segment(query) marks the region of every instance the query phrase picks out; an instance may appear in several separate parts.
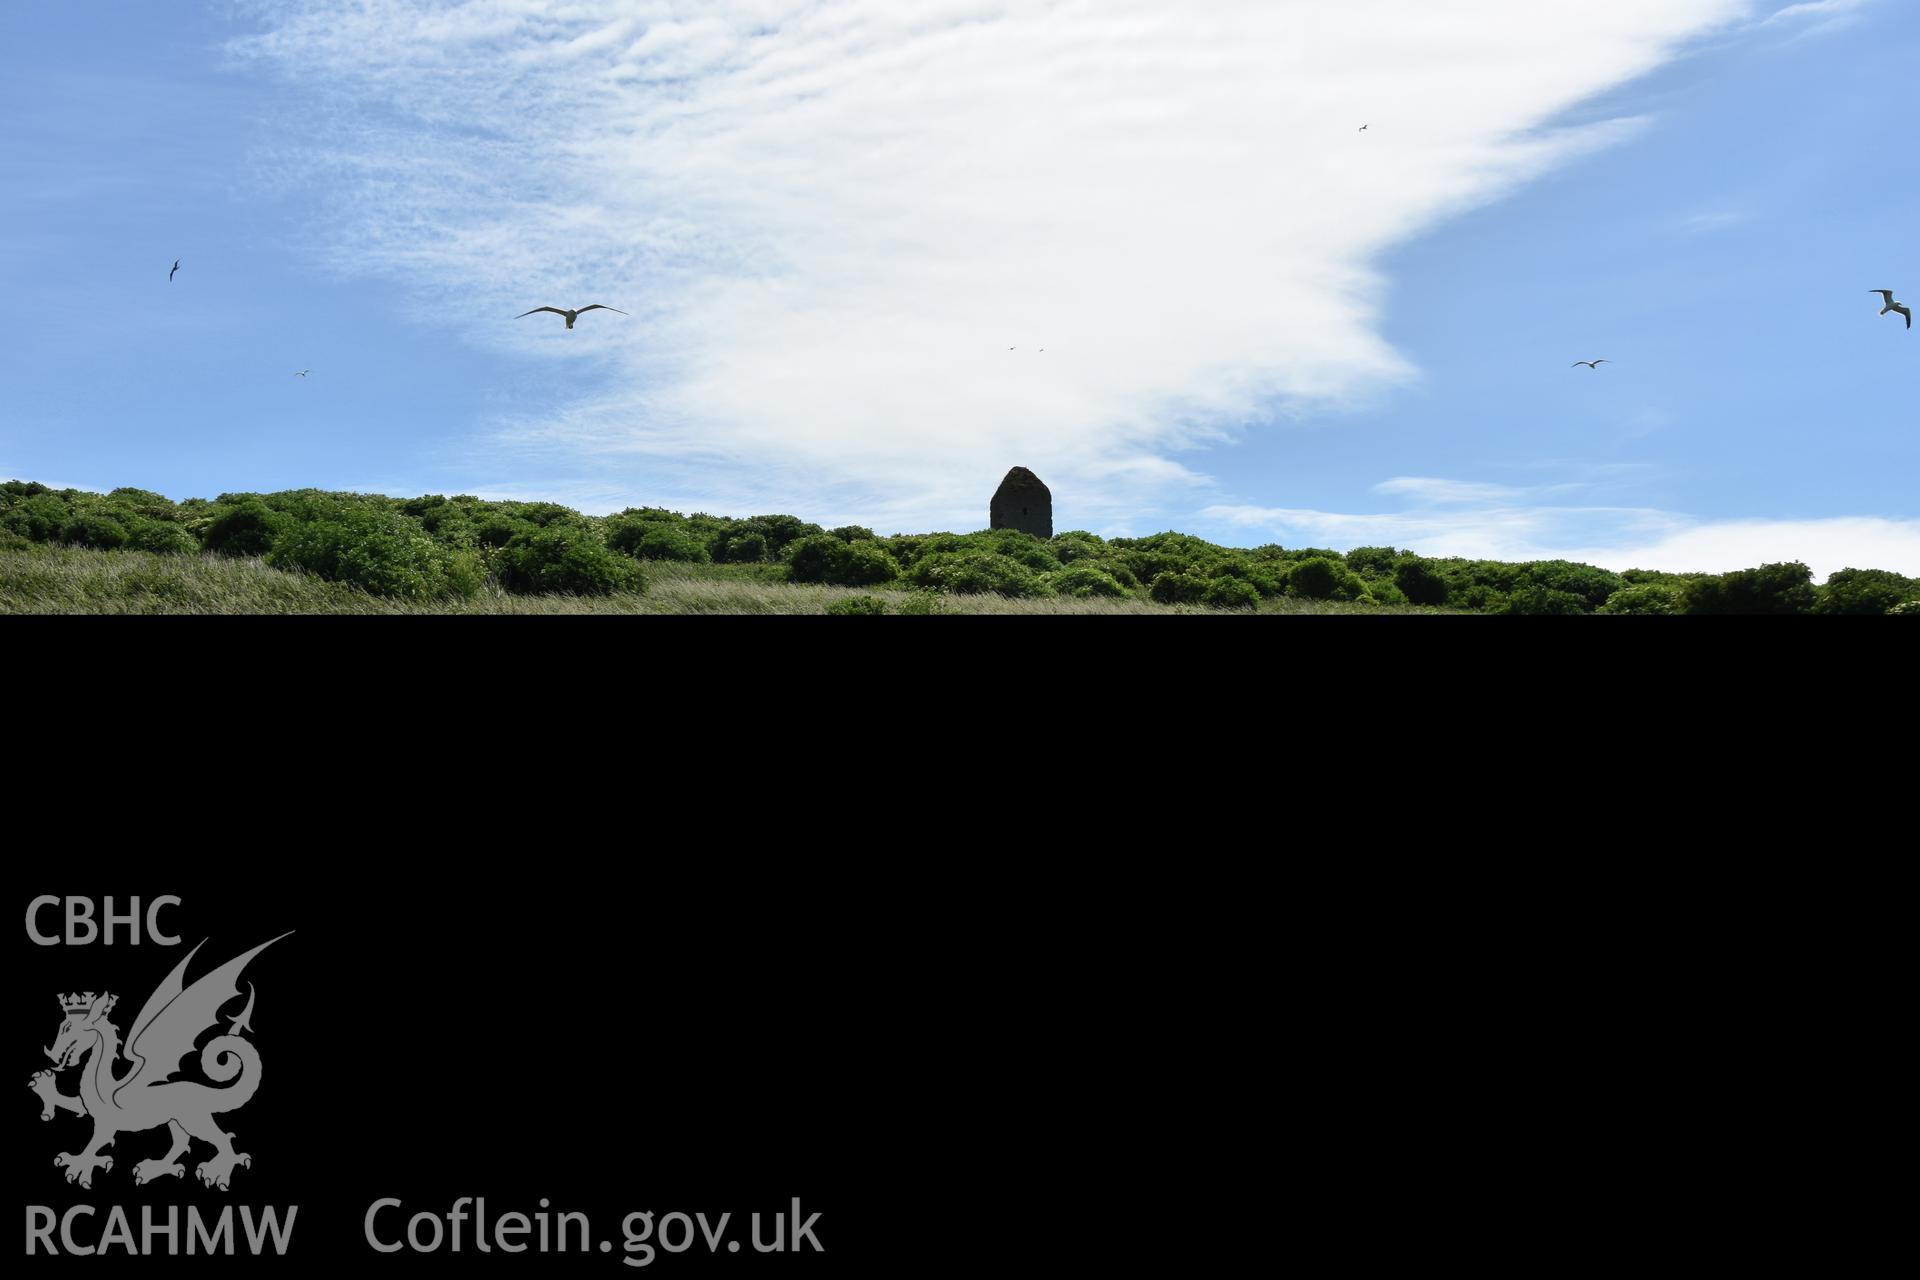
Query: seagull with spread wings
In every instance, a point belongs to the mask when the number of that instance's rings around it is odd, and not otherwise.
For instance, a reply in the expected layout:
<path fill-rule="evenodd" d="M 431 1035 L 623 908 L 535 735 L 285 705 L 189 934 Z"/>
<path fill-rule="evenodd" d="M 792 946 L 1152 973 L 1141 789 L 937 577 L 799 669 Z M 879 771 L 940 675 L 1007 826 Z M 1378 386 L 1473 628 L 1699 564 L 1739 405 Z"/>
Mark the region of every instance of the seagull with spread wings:
<path fill-rule="evenodd" d="M 180 260 L 176 260 L 169 274 L 168 279 L 170 283 L 174 276 L 180 268 Z"/>
<path fill-rule="evenodd" d="M 1572 367 L 1580 367 L 1584 366 L 1597 371 L 1598 365 L 1612 362 L 1604 358 L 1599 360 L 1575 362 Z"/>
<path fill-rule="evenodd" d="M 1884 297 L 1886 303 L 1879 315 L 1883 316 L 1891 312 L 1902 314 L 1906 319 L 1906 328 L 1910 330 L 1912 326 L 1912 314 L 1909 308 L 1904 304 L 1895 300 L 1890 290 L 1870 290 Z"/>
<path fill-rule="evenodd" d="M 575 310 L 566 310 L 549 306 L 536 308 L 515 318 L 521 318 L 541 312 L 549 312 L 564 317 L 566 330 L 574 330 L 575 323 L 579 316 L 591 311 L 604 309 L 623 315 L 630 314 L 601 304 L 594 304 Z"/>

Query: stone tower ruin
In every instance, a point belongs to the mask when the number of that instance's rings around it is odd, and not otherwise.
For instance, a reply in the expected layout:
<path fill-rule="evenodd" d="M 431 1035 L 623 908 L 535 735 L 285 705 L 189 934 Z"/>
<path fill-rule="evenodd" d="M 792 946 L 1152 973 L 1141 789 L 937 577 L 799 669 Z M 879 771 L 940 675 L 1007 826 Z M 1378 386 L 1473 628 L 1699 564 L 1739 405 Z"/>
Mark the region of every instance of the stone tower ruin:
<path fill-rule="evenodd" d="M 1050 540 L 1053 535 L 1053 526 L 1050 490 L 1036 475 L 1024 467 L 1014 467 L 1006 476 L 990 503 L 991 529 L 1014 529 L 1044 540 Z"/>

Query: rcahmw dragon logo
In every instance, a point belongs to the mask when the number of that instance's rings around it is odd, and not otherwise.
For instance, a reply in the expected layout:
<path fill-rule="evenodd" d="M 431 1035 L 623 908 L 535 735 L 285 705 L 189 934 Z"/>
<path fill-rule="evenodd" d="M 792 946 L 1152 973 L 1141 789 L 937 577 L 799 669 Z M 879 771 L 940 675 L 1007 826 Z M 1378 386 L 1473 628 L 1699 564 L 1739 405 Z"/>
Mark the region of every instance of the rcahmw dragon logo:
<path fill-rule="evenodd" d="M 233 1150 L 232 1135 L 214 1122 L 213 1114 L 235 1111 L 251 1098 L 260 1084 L 260 1055 L 240 1033 L 249 1031 L 255 996 L 250 982 L 245 1010 L 229 1020 L 228 1033 L 214 1037 L 200 1051 L 200 1069 L 214 1082 L 238 1081 L 219 1089 L 193 1080 L 171 1080 L 203 1031 L 218 1026 L 220 1007 L 239 996 L 237 981 L 246 964 L 285 933 L 184 986 L 184 971 L 204 942 L 196 946 L 151 995 L 129 1032 L 124 1050 L 110 1016 L 119 999 L 111 994 L 85 993 L 59 997 L 66 1018 L 48 1055 L 57 1066 L 34 1075 L 29 1086 L 44 1102 L 41 1120 L 51 1120 L 56 1110 L 88 1114 L 94 1121 L 93 1139 L 82 1153 L 63 1153 L 54 1158 L 68 1180 L 90 1189 L 93 1170 L 111 1171 L 113 1159 L 100 1153 L 121 1133 L 167 1126 L 173 1145 L 163 1158 L 143 1160 L 133 1167 L 136 1186 L 163 1176 L 185 1176 L 180 1160 L 195 1138 L 214 1146 L 216 1154 L 196 1167 L 201 1182 L 227 1190 L 235 1165 L 252 1165 L 250 1155 Z M 57 1074 L 83 1061 L 78 1095 L 57 1093 Z M 134 1066 L 124 1077 L 115 1078 L 116 1055 L 122 1053 Z"/>

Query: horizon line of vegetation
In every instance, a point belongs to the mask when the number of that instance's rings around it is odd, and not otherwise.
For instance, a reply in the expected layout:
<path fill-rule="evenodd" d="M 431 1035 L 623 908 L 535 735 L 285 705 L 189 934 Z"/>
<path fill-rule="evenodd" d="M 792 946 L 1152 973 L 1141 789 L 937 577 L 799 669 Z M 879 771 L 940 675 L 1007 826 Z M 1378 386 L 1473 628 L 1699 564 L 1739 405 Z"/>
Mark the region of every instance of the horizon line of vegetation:
<path fill-rule="evenodd" d="M 1246 610 L 1281 597 L 1385 607 L 1434 607 L 1506 615 L 1858 614 L 1920 616 L 1920 581 L 1888 570 L 1844 568 L 1818 587 L 1804 562 L 1775 563 L 1722 575 L 1633 569 L 1620 573 L 1568 561 L 1509 562 L 1425 557 L 1395 547 L 1234 549 L 1176 532 L 1113 540 L 1074 530 L 1045 540 L 1011 530 L 881 536 L 858 525 L 828 529 L 787 514 L 734 518 L 645 507 L 594 517 L 557 504 L 429 495 L 411 499 L 307 489 L 172 501 L 154 492 L 124 487 L 102 494 L 23 481 L 0 482 L 0 552 L 51 544 L 166 554 L 248 557 L 383 596 L 417 600 L 473 596 L 491 583 L 512 594 L 597 596 L 648 590 L 648 562 L 760 566 L 766 580 L 950 594 L 993 593 L 1012 598 L 1107 597 Z"/>

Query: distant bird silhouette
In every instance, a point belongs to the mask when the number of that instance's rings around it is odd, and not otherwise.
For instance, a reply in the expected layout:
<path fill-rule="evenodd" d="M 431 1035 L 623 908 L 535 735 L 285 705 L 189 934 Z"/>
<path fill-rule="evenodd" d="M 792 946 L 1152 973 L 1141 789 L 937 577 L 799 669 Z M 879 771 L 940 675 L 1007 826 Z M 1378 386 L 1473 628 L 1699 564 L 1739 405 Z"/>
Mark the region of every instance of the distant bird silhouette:
<path fill-rule="evenodd" d="M 168 278 L 169 284 L 180 267 L 180 260 L 176 260 L 171 271 Z"/>
<path fill-rule="evenodd" d="M 1368 125 L 1362 125 L 1358 131 L 1364 132 L 1369 130 L 1370 126 Z"/>
<path fill-rule="evenodd" d="M 565 320 L 566 330 L 573 330 L 579 316 L 589 311 L 604 309 L 624 315 L 630 314 L 601 304 L 595 304 L 575 310 L 566 310 L 548 306 L 534 309 L 515 318 L 521 318 L 541 312 L 549 312 L 562 316 Z"/>
<path fill-rule="evenodd" d="M 304 370 L 302 371 L 298 371 L 292 376 L 296 376 L 304 378 L 308 376 L 311 370 Z"/>
<path fill-rule="evenodd" d="M 1580 367 L 1585 366 L 1596 371 L 1599 364 L 1612 362 L 1605 359 L 1599 359 L 1601 360 L 1577 362 L 1571 367 Z"/>
<path fill-rule="evenodd" d="M 1906 305 L 1895 300 L 1890 290 L 1871 290 L 1871 292 L 1880 294 L 1885 299 L 1886 303 L 1879 315 L 1883 316 L 1891 312 L 1901 313 L 1906 319 L 1906 328 L 1910 330 L 1912 326 L 1912 313 Z"/>

